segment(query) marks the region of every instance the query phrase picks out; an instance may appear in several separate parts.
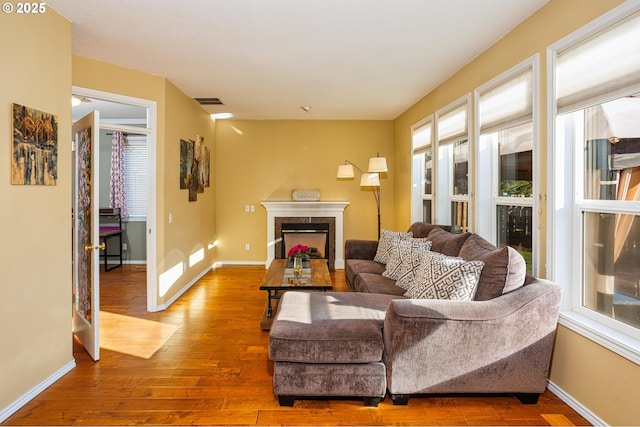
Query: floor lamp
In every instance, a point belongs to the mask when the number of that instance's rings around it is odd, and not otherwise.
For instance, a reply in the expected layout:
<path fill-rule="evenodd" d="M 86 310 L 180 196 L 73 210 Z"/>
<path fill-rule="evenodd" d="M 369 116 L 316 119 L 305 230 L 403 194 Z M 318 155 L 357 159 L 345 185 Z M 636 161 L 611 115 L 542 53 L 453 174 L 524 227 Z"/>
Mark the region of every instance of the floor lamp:
<path fill-rule="evenodd" d="M 369 159 L 369 163 L 368 172 L 365 172 L 351 161 L 345 159 L 345 164 L 339 166 L 337 174 L 337 179 L 350 179 L 355 177 L 354 172 L 354 168 L 361 174 L 360 187 L 371 187 L 376 203 L 377 213 L 378 239 L 380 239 L 381 230 L 380 207 L 380 184 L 379 173 L 388 171 L 387 167 L 386 158 L 378 155 Z"/>

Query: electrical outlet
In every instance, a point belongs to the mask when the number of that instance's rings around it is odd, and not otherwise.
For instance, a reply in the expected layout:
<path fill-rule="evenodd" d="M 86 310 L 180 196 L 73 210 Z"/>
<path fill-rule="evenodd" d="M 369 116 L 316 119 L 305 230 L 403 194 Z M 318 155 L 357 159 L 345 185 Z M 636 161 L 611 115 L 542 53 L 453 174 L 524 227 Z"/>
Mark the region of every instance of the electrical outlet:
<path fill-rule="evenodd" d="M 250 243 L 246 243 L 245 246 L 245 250 L 248 251 L 250 250 Z"/>
<path fill-rule="evenodd" d="M 250 210 L 252 213 L 255 212 L 255 205 L 251 205 L 250 208 Z"/>
<path fill-rule="evenodd" d="M 126 242 L 122 243 L 122 250 L 126 251 L 128 246 Z"/>
<path fill-rule="evenodd" d="M 246 213 L 250 212 L 250 207 L 249 205 L 245 205 L 245 212 L 248 212 Z"/>

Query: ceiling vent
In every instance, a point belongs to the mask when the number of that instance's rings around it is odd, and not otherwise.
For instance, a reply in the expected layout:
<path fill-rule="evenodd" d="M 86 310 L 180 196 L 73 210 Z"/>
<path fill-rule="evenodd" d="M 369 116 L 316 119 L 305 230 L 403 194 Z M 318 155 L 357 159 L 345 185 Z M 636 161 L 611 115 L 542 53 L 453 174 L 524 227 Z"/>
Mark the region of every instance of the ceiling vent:
<path fill-rule="evenodd" d="M 223 105 L 223 103 L 219 98 L 213 97 L 211 98 L 195 98 L 196 101 L 203 105 Z"/>

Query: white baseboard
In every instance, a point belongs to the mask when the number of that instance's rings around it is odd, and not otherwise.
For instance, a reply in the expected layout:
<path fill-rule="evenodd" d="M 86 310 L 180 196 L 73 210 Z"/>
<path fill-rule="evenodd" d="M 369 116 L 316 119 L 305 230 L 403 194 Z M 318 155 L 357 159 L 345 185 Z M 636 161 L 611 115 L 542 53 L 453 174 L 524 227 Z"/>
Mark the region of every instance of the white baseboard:
<path fill-rule="evenodd" d="M 123 260 L 123 265 L 146 265 L 148 261 L 144 260 Z M 108 260 L 106 265 L 116 265 L 120 264 L 118 260 Z M 104 262 L 103 259 L 100 263 L 100 267 L 104 265 Z"/>
<path fill-rule="evenodd" d="M 217 266 L 232 265 L 256 265 L 265 266 L 267 262 L 263 261 L 245 261 L 223 260 L 219 260 L 215 262 L 216 267 Z"/>
<path fill-rule="evenodd" d="M 223 260 L 219 260 L 214 263 L 214 269 L 226 265 L 255 265 L 266 266 L 266 261 L 245 261 Z M 345 266 L 343 260 L 341 264 L 337 259 L 335 269 L 338 270 L 344 270 Z"/>
<path fill-rule="evenodd" d="M 585 406 L 563 390 L 556 385 L 552 381 L 548 381 L 548 389 L 565 403 L 577 412 L 594 426 L 607 426 L 607 424 L 595 414 Z"/>
<path fill-rule="evenodd" d="M 30 390 L 7 407 L 0 410 L 0 423 L 4 421 L 24 406 L 43 391 L 76 367 L 76 361 L 73 359 L 67 363 L 35 387 Z"/>

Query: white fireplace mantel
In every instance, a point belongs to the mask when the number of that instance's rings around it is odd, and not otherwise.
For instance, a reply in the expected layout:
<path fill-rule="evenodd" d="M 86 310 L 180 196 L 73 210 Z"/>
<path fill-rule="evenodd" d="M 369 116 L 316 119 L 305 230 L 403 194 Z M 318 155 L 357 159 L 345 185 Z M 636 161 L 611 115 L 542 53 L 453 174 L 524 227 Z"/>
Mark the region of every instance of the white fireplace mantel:
<path fill-rule="evenodd" d="M 265 208 L 267 212 L 267 255 L 266 266 L 268 267 L 275 258 L 275 246 L 276 242 L 275 229 L 275 217 L 331 217 L 335 218 L 335 267 L 339 269 L 344 269 L 343 215 L 344 209 L 351 203 L 343 201 L 262 201 L 261 203 Z"/>

